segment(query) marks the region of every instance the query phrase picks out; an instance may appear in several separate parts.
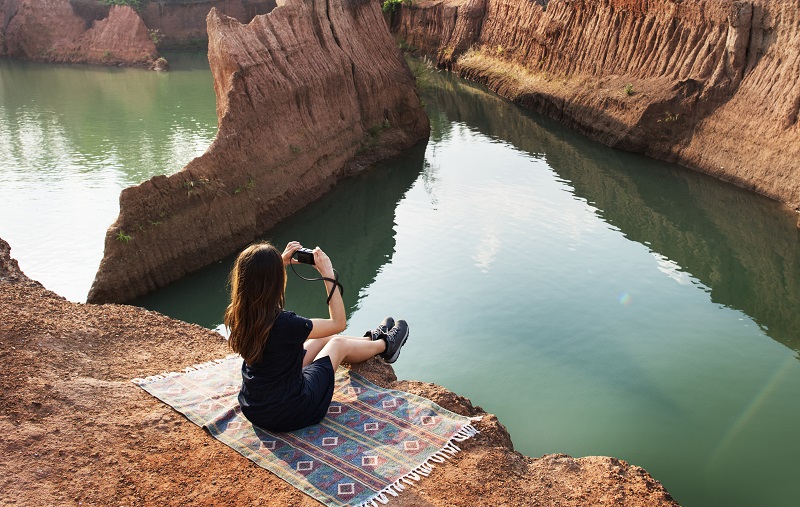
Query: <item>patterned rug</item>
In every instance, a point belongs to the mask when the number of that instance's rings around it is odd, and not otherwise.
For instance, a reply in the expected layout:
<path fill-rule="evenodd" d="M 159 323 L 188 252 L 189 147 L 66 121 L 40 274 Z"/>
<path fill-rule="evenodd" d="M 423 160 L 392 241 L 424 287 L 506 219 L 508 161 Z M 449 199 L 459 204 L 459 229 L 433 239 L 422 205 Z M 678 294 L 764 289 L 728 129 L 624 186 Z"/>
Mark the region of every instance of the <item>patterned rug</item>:
<path fill-rule="evenodd" d="M 336 373 L 336 386 L 327 417 L 319 424 L 288 433 L 273 433 L 254 426 L 241 414 L 237 399 L 241 383 L 241 358 L 236 355 L 173 372 L 132 381 L 207 430 L 211 435 L 294 486 L 328 506 L 375 506 L 387 503 L 389 499 L 431 472 L 436 463 L 442 463 L 460 450 L 455 444 L 479 433 L 470 423 L 474 420 L 451 412 L 426 399 L 409 393 L 380 388 L 356 373 L 340 367 Z"/>

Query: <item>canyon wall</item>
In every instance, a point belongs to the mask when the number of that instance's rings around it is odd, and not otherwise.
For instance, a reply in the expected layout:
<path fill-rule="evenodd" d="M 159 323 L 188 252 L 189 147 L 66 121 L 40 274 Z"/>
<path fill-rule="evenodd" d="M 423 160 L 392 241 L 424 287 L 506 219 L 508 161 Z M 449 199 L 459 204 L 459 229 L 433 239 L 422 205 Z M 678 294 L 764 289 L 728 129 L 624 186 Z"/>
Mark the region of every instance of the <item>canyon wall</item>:
<path fill-rule="evenodd" d="M 205 48 L 208 41 L 205 17 L 213 7 L 245 24 L 255 16 L 269 12 L 276 7 L 276 0 L 173 0 L 143 1 L 138 11 L 126 6 L 109 6 L 97 0 L 0 0 L 0 56 L 29 60 L 64 63 L 85 63 L 105 65 L 152 66 L 159 57 L 156 46 L 161 49 L 178 48 Z M 158 68 L 165 68 L 162 60 Z"/>
<path fill-rule="evenodd" d="M 485 85 L 522 106 L 551 117 L 604 144 L 685 165 L 768 196 L 798 210 L 800 206 L 800 170 L 795 162 L 800 154 L 800 127 L 797 122 L 800 100 L 800 1 L 734 0 L 552 0 L 546 3 L 526 0 L 416 0 L 392 13 L 390 26 L 406 47 L 432 56 L 438 64 Z"/>
<path fill-rule="evenodd" d="M 158 58 L 158 53 L 146 27 L 137 13 L 129 6 L 114 6 L 110 8 L 97 4 L 76 3 L 76 9 L 69 0 L 3 0 L 0 4 L 0 56 L 39 61 L 117 65 L 151 66 Z"/>
<path fill-rule="evenodd" d="M 160 49 L 179 48 L 205 47 L 208 41 L 206 18 L 211 9 L 214 8 L 226 15 L 234 18 L 243 23 L 247 23 L 256 16 L 268 13 L 276 7 L 276 0 L 160 0 L 145 3 L 140 12 L 141 16 L 148 29 L 156 30 Z"/>
<path fill-rule="evenodd" d="M 172 176 L 158 176 L 120 193 L 120 215 L 107 232 L 104 256 L 87 300 L 91 302 L 126 301 L 162 286 L 230 254 L 266 232 L 268 228 L 327 192 L 339 179 L 361 171 L 377 160 L 397 153 L 428 137 L 429 123 L 415 89 L 413 77 L 384 22 L 379 5 L 371 0 L 292 0 L 245 25 L 212 9 L 208 16 L 209 57 L 217 99 L 219 132 L 206 153 Z"/>

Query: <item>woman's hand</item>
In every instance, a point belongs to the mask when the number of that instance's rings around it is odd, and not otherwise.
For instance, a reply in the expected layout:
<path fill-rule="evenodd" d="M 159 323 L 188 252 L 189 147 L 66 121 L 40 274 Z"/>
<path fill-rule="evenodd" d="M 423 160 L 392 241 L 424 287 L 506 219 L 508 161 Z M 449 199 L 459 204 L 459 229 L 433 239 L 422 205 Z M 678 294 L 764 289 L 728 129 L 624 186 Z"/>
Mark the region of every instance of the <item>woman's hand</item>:
<path fill-rule="evenodd" d="M 318 247 L 313 250 L 314 256 L 315 267 L 319 272 L 321 276 L 329 278 L 334 278 L 335 275 L 333 270 L 332 263 L 330 259 L 327 254 Z"/>
<path fill-rule="evenodd" d="M 292 257 L 296 251 L 302 247 L 300 243 L 296 241 L 290 241 L 287 245 L 284 251 L 281 256 L 283 260 L 284 266 L 288 266 L 292 262 Z"/>

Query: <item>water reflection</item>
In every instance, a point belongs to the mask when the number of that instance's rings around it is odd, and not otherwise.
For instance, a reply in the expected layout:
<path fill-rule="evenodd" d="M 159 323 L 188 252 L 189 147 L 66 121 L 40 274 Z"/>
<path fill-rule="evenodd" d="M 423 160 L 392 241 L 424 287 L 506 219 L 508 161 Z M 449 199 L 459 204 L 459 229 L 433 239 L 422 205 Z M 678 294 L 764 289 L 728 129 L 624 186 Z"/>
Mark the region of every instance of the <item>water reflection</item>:
<path fill-rule="evenodd" d="M 793 214 L 777 203 L 700 174 L 641 156 L 612 150 L 574 134 L 554 122 L 522 113 L 516 106 L 495 95 L 485 93 L 483 87 L 464 82 L 446 73 L 428 72 L 422 82 L 421 95 L 426 102 L 437 104 L 437 112 L 431 116 L 432 140 L 448 136 L 453 122 L 462 123 L 489 137 L 507 142 L 537 158 L 544 158 L 557 175 L 574 189 L 574 195 L 595 207 L 597 214 L 631 240 L 644 244 L 684 282 L 694 278 L 709 290 L 713 302 L 746 312 L 771 338 L 796 351 L 800 351 L 800 293 L 796 289 L 800 280 L 800 237 Z M 412 63 L 421 74 L 419 63 Z"/>
<path fill-rule="evenodd" d="M 142 70 L 53 65 L 7 60 L 0 61 L 0 195 L 0 235 L 10 243 L 25 272 L 49 288 L 74 301 L 84 301 L 102 255 L 105 231 L 118 215 L 118 193 L 125 187 L 137 184 L 155 175 L 175 172 L 206 149 L 216 133 L 216 115 L 213 85 L 205 54 L 170 54 L 175 70 L 165 74 Z"/>
<path fill-rule="evenodd" d="M 329 254 L 345 288 L 345 299 L 349 316 L 357 309 L 362 292 L 372 283 L 382 267 L 391 261 L 395 248 L 394 227 L 395 208 L 406 192 L 419 177 L 424 164 L 426 146 L 424 142 L 406 151 L 403 155 L 365 173 L 340 182 L 331 192 L 312 205 L 313 209 L 300 211 L 268 232 L 265 237 L 280 248 L 293 239 L 309 247 L 320 246 Z M 231 257 L 215 266 L 189 276 L 158 291 L 134 300 L 133 304 L 164 312 L 175 317 L 216 329 L 221 322 L 223 312 L 228 300 L 225 281 L 233 261 Z M 326 316 L 327 312 L 323 285 L 319 282 L 305 282 L 294 276 L 290 270 L 287 291 L 287 308 L 305 316 Z M 298 273 L 307 277 L 318 276 L 312 267 L 297 266 Z"/>
<path fill-rule="evenodd" d="M 800 422 L 796 406 L 798 365 L 793 353 L 769 340 L 743 312 L 751 316 L 772 338 L 797 352 L 796 328 L 797 236 L 792 217 L 774 203 L 690 171 L 606 148 L 523 112 L 506 101 L 451 76 L 428 70 L 421 82 L 432 123 L 431 142 L 342 184 L 267 234 L 279 246 L 292 239 L 326 248 L 343 277 L 351 333 L 368 328 L 388 312 L 412 321 L 413 336 L 395 367 L 399 377 L 439 383 L 473 399 L 501 418 L 522 453 L 566 452 L 575 455 L 614 455 L 647 468 L 687 505 L 752 505 L 792 505 L 790 489 L 798 447 L 788 431 Z M 135 302 L 212 328 L 219 324 L 226 304 L 225 280 L 232 258 Z M 287 307 L 308 316 L 325 315 L 323 284 L 299 281 L 290 274 Z"/>
<path fill-rule="evenodd" d="M 104 170 L 109 164 L 122 173 L 125 186 L 136 184 L 154 175 L 174 172 L 207 147 L 216 130 L 215 100 L 207 63 L 201 54 L 175 54 L 177 70 L 171 73 L 158 73 L 134 69 L 100 69 L 89 66 L 64 67 L 23 62 L 6 61 L 0 75 L 0 102 L 3 106 L 3 123 L 10 126 L 4 134 L 9 156 L 27 166 L 61 168 L 63 154 L 73 154 L 82 171 Z M 181 114 L 181 108 L 192 112 L 187 115 Z"/>

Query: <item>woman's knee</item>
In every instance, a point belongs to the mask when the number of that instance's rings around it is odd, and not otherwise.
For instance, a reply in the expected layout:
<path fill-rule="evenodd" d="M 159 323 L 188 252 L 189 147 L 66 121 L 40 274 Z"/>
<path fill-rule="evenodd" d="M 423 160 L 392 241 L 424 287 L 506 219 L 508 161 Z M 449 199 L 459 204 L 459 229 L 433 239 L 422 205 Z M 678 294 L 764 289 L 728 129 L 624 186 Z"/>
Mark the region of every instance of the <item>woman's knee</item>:
<path fill-rule="evenodd" d="M 345 351 L 348 344 L 347 338 L 339 335 L 331 336 L 326 344 L 326 346 L 328 349 Z"/>
<path fill-rule="evenodd" d="M 329 356 L 334 367 L 334 369 L 342 362 L 343 358 L 347 355 L 348 347 L 347 339 L 337 335 L 332 337 L 322 349 L 317 356 L 317 359 L 325 356 Z"/>

